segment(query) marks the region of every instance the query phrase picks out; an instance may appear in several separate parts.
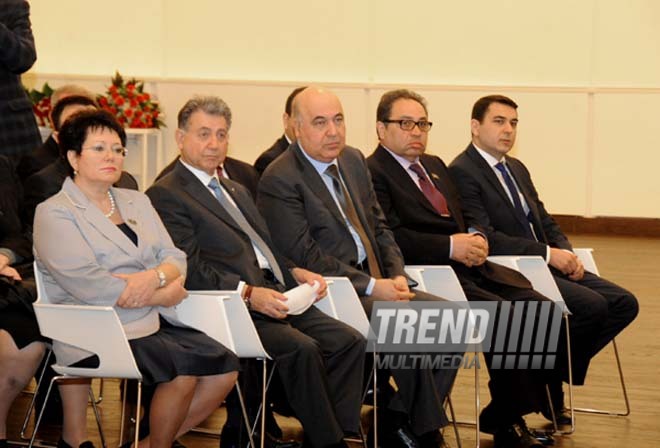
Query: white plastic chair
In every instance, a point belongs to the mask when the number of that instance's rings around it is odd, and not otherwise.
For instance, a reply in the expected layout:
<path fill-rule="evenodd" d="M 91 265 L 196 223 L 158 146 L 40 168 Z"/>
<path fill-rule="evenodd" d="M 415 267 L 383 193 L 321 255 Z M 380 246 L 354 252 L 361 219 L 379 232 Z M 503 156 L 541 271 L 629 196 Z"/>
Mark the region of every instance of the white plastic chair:
<path fill-rule="evenodd" d="M 38 300 L 33 305 L 40 330 L 42 335 L 51 339 L 77 347 L 97 355 L 99 360 L 99 366 L 94 368 L 73 367 L 55 364 L 51 367 L 57 374 L 50 382 L 42 409 L 37 419 L 29 446 L 33 446 L 37 431 L 53 385 L 57 381 L 80 378 L 110 378 L 135 379 L 138 383 L 136 428 L 134 442 L 138 445 L 140 415 L 142 376 L 136 364 L 121 323 L 113 307 L 100 306 L 52 304 L 49 300 L 43 284 L 43 278 L 35 262 L 34 267 L 38 296 Z M 90 387 L 90 396 L 100 432 L 102 447 L 106 446 L 98 412 Z M 122 406 L 120 444 L 123 438 L 124 410 Z"/>
<path fill-rule="evenodd" d="M 418 283 L 418 289 L 454 302 L 463 302 L 467 303 L 467 299 L 456 275 L 454 271 L 450 266 L 440 265 L 411 265 L 405 267 L 406 273 L 414 280 Z M 474 425 L 476 429 L 476 448 L 480 447 L 480 428 L 479 423 L 480 401 L 480 392 L 479 371 L 475 367 L 475 422 L 462 422 L 465 424 Z M 455 417 L 452 403 L 448 396 L 450 409 L 454 423 L 458 423 Z M 461 447 L 461 442 L 455 425 L 454 427 L 459 447 Z M 474 316 L 470 315 L 471 322 L 474 322 Z M 479 355 L 475 350 L 475 357 Z"/>
<path fill-rule="evenodd" d="M 267 377 L 267 362 L 271 358 L 264 348 L 261 342 L 251 317 L 240 294 L 245 283 L 240 282 L 236 291 L 191 291 L 186 299 L 174 308 L 178 318 L 183 323 L 202 332 L 231 350 L 240 358 L 255 358 L 262 361 L 262 402 L 257 418 L 260 422 L 260 428 L 261 434 L 260 443 L 263 448 L 265 439 L 265 414 L 262 410 L 266 404 L 266 391 L 271 377 Z M 254 447 L 253 435 L 255 431 L 257 422 L 251 425 L 248 418 L 238 381 L 236 386 L 246 427 L 251 428 L 248 432 L 250 446 Z"/>
<path fill-rule="evenodd" d="M 573 391 L 572 368 L 572 360 L 570 339 L 569 318 L 571 313 L 561 294 L 545 260 L 538 256 L 489 256 L 488 260 L 520 272 L 529 280 L 535 290 L 551 300 L 557 305 L 561 307 L 566 329 L 568 372 L 569 379 L 568 383 L 569 389 L 569 408 L 571 419 L 571 426 L 570 431 L 559 431 L 556 421 L 555 413 L 550 396 L 549 389 L 546 387 L 551 414 L 555 431 L 564 434 L 572 434 L 576 429 Z"/>
<path fill-rule="evenodd" d="M 625 411 L 611 411 L 588 408 L 575 408 L 576 411 L 586 413 L 617 416 L 628 416 L 631 411 L 630 405 L 624 378 L 622 366 L 616 342 L 616 339 L 612 339 L 612 344 L 617 365 L 621 387 L 625 405 Z M 574 251 L 575 255 L 579 258 L 584 266 L 585 270 L 594 274 L 600 276 L 599 271 L 593 256 L 593 248 L 575 248 Z"/>

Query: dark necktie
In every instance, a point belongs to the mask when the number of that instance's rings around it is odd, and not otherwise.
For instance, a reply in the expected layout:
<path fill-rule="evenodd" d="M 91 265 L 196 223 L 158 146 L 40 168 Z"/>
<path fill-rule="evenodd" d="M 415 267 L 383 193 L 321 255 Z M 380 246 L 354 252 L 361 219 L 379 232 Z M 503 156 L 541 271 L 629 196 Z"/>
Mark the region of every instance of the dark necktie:
<path fill-rule="evenodd" d="M 336 196 L 348 220 L 358 234 L 366 252 L 370 275 L 375 278 L 382 278 L 377 259 L 372 246 L 363 226 L 358 217 L 356 209 L 350 196 L 344 187 L 339 175 L 336 165 L 332 164 L 327 167 L 325 173 L 331 177 Z"/>
<path fill-rule="evenodd" d="M 259 249 L 266 259 L 274 275 L 280 283 L 284 285 L 284 278 L 281 270 L 270 248 L 249 223 L 243 214 L 227 197 L 223 191 L 216 178 L 212 178 L 208 185 L 213 191 L 215 196 L 221 205 L 241 229 L 250 239 L 255 246 Z"/>
<path fill-rule="evenodd" d="M 450 214 L 445 197 L 431 182 L 422 168 L 418 163 L 413 163 L 408 167 L 418 176 L 420 188 L 427 199 L 436 211 L 443 216 L 449 216 Z"/>
<path fill-rule="evenodd" d="M 531 230 L 529 220 L 524 210 L 518 191 L 512 178 L 509 174 L 503 162 L 498 162 L 495 166 L 502 175 L 513 202 L 514 208 L 524 226 L 527 236 L 532 239 L 536 239 Z"/>

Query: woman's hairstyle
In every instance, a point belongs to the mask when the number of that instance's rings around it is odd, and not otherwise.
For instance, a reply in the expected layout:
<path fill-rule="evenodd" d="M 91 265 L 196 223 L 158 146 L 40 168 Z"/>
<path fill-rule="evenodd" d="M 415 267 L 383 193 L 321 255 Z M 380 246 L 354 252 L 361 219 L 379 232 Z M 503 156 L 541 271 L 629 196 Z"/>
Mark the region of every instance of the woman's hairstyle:
<path fill-rule="evenodd" d="M 77 113 L 68 118 L 62 126 L 58 134 L 60 153 L 68 165 L 69 175 L 73 175 L 73 167 L 69 164 L 67 156 L 67 151 L 75 151 L 77 155 L 81 154 L 83 145 L 86 140 L 89 133 L 99 130 L 109 130 L 114 132 L 119 136 L 122 146 L 126 146 L 126 134 L 124 129 L 112 114 L 104 110 L 85 110 Z"/>

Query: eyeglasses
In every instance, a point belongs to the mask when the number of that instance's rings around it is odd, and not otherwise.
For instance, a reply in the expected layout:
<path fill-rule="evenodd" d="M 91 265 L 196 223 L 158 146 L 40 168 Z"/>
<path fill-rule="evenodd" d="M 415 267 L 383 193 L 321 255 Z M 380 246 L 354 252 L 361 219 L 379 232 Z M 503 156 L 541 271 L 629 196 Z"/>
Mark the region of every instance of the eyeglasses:
<path fill-rule="evenodd" d="M 401 119 L 399 120 L 383 120 L 384 123 L 398 123 L 401 129 L 405 131 L 411 131 L 416 125 L 420 131 L 425 132 L 429 132 L 433 124 L 432 122 L 424 120 L 416 121 L 409 119 Z"/>
<path fill-rule="evenodd" d="M 120 146 L 116 146 L 108 147 L 101 144 L 96 144 L 98 145 L 89 146 L 81 149 L 85 150 L 89 150 L 96 154 L 100 155 L 105 153 L 109 149 L 111 153 L 117 156 L 121 157 L 125 157 L 127 153 L 127 148 Z"/>

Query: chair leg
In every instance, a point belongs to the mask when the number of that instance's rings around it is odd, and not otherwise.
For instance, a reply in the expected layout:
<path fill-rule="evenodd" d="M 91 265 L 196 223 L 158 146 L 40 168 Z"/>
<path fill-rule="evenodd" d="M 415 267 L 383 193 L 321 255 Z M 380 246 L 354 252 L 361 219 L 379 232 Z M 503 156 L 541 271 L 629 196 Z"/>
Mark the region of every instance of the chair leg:
<path fill-rule="evenodd" d="M 46 356 L 44 360 L 44 366 L 41 372 L 37 381 L 35 390 L 32 397 L 30 404 L 26 413 L 25 417 L 20 433 L 20 438 L 23 440 L 27 440 L 31 439 L 31 436 L 26 436 L 25 433 L 33 410 L 35 406 L 37 395 L 42 382 L 43 378 L 48 367 L 48 363 L 52 354 L 52 347 L 49 347 Z"/>
<path fill-rule="evenodd" d="M 137 393 L 136 416 L 135 430 L 134 441 L 134 446 L 137 448 L 139 445 L 139 439 L 140 419 L 141 421 L 140 414 L 141 407 L 142 389 L 142 381 L 138 379 L 137 388 Z"/>
<path fill-rule="evenodd" d="M 458 446 L 458 448 L 462 448 L 462 445 L 459 433 L 454 410 L 453 404 L 451 400 L 451 396 L 449 394 L 447 397 L 447 402 L 452 420 L 452 424 L 456 438 Z"/>
<path fill-rule="evenodd" d="M 480 447 L 480 424 L 479 420 L 480 406 L 480 389 L 479 370 L 478 365 L 474 367 L 475 375 L 475 422 L 476 438 L 475 447 L 478 448 Z M 478 352 L 475 351 L 474 355 L 478 358 Z"/>
<path fill-rule="evenodd" d="M 99 380 L 99 393 L 95 403 L 98 404 L 99 404 L 103 401 L 104 385 L 104 380 L 105 379 L 101 378 Z"/>
<path fill-rule="evenodd" d="M 250 428 L 251 426 L 245 405 L 241 390 L 240 385 L 237 381 L 235 386 L 237 390 L 237 393 L 239 401 L 244 422 L 246 428 Z M 248 430 L 248 446 L 251 448 L 255 448 L 253 438 L 252 432 Z"/>
<path fill-rule="evenodd" d="M 105 448 L 107 447 L 104 434 L 101 423 L 101 419 L 99 411 L 97 406 L 96 401 L 91 383 L 90 382 L 89 392 L 90 400 L 94 413 L 100 437 L 102 447 Z"/>
<path fill-rule="evenodd" d="M 270 372 L 267 376 L 267 359 L 262 359 L 263 364 L 262 377 L 262 402 L 259 407 L 253 424 L 250 430 L 251 434 L 255 433 L 258 422 L 260 423 L 262 434 L 260 442 L 260 447 L 263 448 L 265 441 L 265 411 L 264 407 L 266 406 L 266 392 L 269 387 L 271 381 L 276 368 L 275 362 Z"/>
<path fill-rule="evenodd" d="M 598 409 L 586 408 L 575 408 L 576 413 L 577 412 L 602 415 L 617 416 L 626 416 L 630 415 L 631 409 L 624 378 L 622 366 L 615 338 L 612 342 L 619 375 L 619 378 L 623 395 L 625 406 L 625 411 L 610 411 Z"/>
<path fill-rule="evenodd" d="M 29 445 L 30 448 L 34 446 L 35 438 L 45 410 L 47 402 L 53 387 L 54 383 L 58 380 L 64 378 L 63 376 L 54 376 L 51 380 L 49 384 L 44 402 L 42 407 L 37 418 L 32 435 L 30 439 Z"/>
<path fill-rule="evenodd" d="M 122 386 L 122 398 L 120 416 L 120 426 L 119 441 L 118 445 L 121 446 L 124 442 L 124 430 L 126 411 L 126 405 L 128 382 L 126 379 L 122 379 L 119 386 Z"/>

